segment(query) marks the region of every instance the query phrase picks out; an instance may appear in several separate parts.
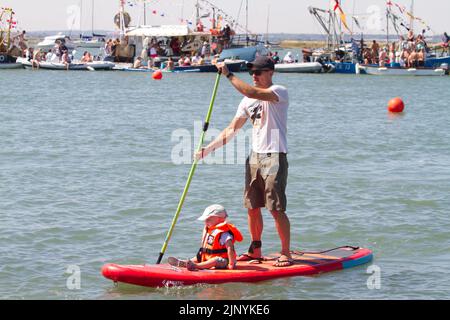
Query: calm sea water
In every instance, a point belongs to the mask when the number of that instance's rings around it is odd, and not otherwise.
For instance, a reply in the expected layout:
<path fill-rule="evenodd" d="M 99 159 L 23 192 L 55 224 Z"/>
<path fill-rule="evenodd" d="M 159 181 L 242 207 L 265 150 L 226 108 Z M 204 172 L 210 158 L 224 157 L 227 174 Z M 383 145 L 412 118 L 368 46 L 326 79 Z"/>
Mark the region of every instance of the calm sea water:
<path fill-rule="evenodd" d="M 288 213 L 291 219 L 293 247 L 297 249 L 324 249 L 342 245 L 357 245 L 371 248 L 376 256 L 372 264 L 380 268 L 381 289 L 371 290 L 367 287 L 369 265 L 315 277 L 300 277 L 250 284 L 205 285 L 185 288 L 151 289 L 122 285 L 116 287 L 99 273 L 102 265 L 109 262 L 132 264 L 155 263 L 181 194 L 190 166 L 173 164 L 172 151 L 178 142 L 171 137 L 178 130 L 193 133 L 195 122 L 202 121 L 207 110 L 215 78 L 215 74 L 170 74 L 158 83 L 149 75 L 114 72 L 59 72 L 1 71 L 0 105 L 0 299 L 386 299 L 450 299 L 449 254 L 450 206 L 450 139 L 450 78 L 383 78 L 363 76 L 317 75 L 276 75 L 275 82 L 289 88 L 291 102 L 289 118 L 290 170 L 288 188 Z M 244 168 L 242 164 L 200 165 L 165 257 L 172 255 L 186 257 L 194 255 L 199 243 L 202 226 L 196 219 L 207 205 L 220 202 L 228 208 L 232 221 L 248 235 L 246 213 L 242 206 Z M 222 79 L 212 119 L 212 129 L 223 129 L 233 117 L 241 97 L 226 81 Z M 279 242 L 271 215 L 264 211 L 265 227 L 263 240 L 266 253 L 279 251 Z M 387 100 L 402 95 L 406 104 L 406 114 L 396 117 L 388 116 L 386 109 Z M 68 290 L 69 266 L 77 266 L 81 273 L 81 289 Z M 239 252 L 245 252 L 249 240 L 237 246 Z"/>

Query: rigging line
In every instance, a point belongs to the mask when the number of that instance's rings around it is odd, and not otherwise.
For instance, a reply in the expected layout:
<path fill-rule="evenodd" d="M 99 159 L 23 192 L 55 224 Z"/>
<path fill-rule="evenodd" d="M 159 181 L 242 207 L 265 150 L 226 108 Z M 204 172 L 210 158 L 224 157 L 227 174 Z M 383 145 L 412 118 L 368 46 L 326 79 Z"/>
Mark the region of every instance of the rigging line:
<path fill-rule="evenodd" d="M 237 16 L 236 21 L 239 22 L 241 12 L 243 3 L 244 0 L 241 0 L 241 2 L 238 12 Z"/>

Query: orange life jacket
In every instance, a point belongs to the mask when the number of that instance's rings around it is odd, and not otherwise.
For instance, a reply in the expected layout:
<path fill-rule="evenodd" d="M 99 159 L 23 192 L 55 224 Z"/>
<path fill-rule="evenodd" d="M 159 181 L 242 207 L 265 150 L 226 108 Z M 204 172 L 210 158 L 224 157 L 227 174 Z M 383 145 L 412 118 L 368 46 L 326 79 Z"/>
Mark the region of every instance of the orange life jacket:
<path fill-rule="evenodd" d="M 202 245 L 197 256 L 198 262 L 204 262 L 213 258 L 217 257 L 228 258 L 228 254 L 226 246 L 220 244 L 220 238 L 222 234 L 226 232 L 230 232 L 233 236 L 233 245 L 236 241 L 240 242 L 244 239 L 240 231 L 232 224 L 225 222 L 222 223 L 217 225 L 210 228 L 205 228 L 203 232 Z"/>

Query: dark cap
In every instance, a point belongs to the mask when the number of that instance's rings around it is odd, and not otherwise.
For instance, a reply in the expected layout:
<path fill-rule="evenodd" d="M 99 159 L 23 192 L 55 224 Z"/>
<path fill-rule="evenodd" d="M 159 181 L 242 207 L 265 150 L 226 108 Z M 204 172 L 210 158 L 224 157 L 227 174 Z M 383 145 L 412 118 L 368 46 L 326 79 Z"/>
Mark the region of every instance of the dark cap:
<path fill-rule="evenodd" d="M 247 65 L 248 69 L 261 70 L 273 70 L 276 68 L 272 59 L 266 56 L 258 56 L 253 62 L 247 63 Z"/>

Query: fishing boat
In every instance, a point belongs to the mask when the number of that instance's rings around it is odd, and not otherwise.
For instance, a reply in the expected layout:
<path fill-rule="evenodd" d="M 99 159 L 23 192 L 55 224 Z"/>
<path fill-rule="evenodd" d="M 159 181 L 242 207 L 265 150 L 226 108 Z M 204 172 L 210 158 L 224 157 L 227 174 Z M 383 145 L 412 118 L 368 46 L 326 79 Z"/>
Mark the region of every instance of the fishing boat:
<path fill-rule="evenodd" d="M 318 22 L 325 32 L 326 36 L 326 47 L 321 49 L 312 50 L 303 50 L 303 53 L 305 62 L 322 62 L 333 66 L 332 71 L 341 74 L 356 74 L 357 70 L 356 66 L 358 62 L 358 45 L 354 39 L 349 43 L 345 43 L 343 25 L 348 31 L 348 27 L 345 21 L 345 15 L 338 3 L 334 10 L 328 9 L 329 10 L 313 7 L 309 7 L 308 9 L 310 13 Z M 338 18 L 337 10 L 338 9 L 342 12 Z"/>
<path fill-rule="evenodd" d="M 358 68 L 360 73 L 363 74 L 381 76 L 443 76 L 446 74 L 446 70 L 442 68 L 411 68 L 389 67 L 385 67 L 364 65 L 360 65 Z"/>
<path fill-rule="evenodd" d="M 17 48 L 11 47 L 11 32 L 13 25 L 13 19 L 15 12 L 10 8 L 3 8 L 0 12 L 0 70 L 12 69 L 16 69 L 23 68 L 21 64 L 16 61 L 16 57 L 21 51 Z M 3 18 L 7 18 L 5 19 L 6 25 L 3 24 Z"/>

